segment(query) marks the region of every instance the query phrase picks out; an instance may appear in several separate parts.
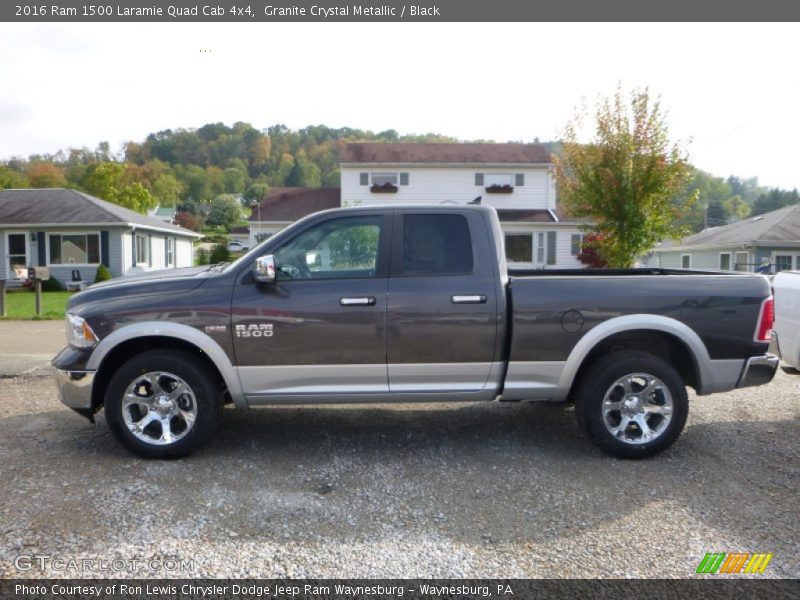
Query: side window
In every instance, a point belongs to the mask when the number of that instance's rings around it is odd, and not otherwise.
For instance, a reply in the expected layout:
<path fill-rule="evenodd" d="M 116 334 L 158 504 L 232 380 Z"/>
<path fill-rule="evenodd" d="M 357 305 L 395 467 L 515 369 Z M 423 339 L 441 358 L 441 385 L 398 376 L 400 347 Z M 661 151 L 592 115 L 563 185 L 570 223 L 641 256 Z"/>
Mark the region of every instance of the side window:
<path fill-rule="evenodd" d="M 400 275 L 410 276 L 431 275 L 451 275 L 470 274 L 473 269 L 473 251 L 467 219 L 462 215 L 434 214 L 407 214 L 403 216 L 402 235 L 402 261 Z"/>
<path fill-rule="evenodd" d="M 376 276 L 380 239 L 383 228 L 383 216 L 365 216 L 363 217 L 349 217 L 327 220 L 301 233 L 276 251 L 277 279 L 281 281 L 304 279 L 370 278 Z"/>

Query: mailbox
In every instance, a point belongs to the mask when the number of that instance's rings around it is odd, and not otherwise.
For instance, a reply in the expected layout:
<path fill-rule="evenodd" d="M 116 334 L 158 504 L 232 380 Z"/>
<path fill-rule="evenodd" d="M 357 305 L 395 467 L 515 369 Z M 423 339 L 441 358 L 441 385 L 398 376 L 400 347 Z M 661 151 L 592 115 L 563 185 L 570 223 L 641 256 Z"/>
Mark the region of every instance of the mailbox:
<path fill-rule="evenodd" d="M 33 280 L 39 280 L 44 281 L 50 279 L 49 267 L 38 267 L 28 267 L 28 279 Z"/>

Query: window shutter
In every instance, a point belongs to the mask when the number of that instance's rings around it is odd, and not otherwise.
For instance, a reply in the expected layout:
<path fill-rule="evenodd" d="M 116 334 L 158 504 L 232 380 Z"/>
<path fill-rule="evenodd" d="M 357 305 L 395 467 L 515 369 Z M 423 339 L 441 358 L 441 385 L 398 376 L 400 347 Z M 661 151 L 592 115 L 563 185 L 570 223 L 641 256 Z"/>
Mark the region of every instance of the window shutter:
<path fill-rule="evenodd" d="M 478 186 L 483 186 L 484 184 L 484 174 L 482 173 L 476 173 L 475 176 L 475 185 Z"/>
<path fill-rule="evenodd" d="M 401 172 L 400 175 L 399 180 L 399 184 L 402 186 L 408 186 L 409 184 L 409 173 L 405 172 Z"/>
<path fill-rule="evenodd" d="M 37 248 L 38 260 L 37 262 L 38 266 L 46 266 L 46 255 L 45 232 L 37 232 Z"/>
<path fill-rule="evenodd" d="M 547 231 L 547 245 L 546 250 L 547 254 L 546 259 L 546 265 L 556 265 L 556 231 Z"/>
<path fill-rule="evenodd" d="M 148 234 L 147 242 L 148 240 L 148 249 L 147 247 L 148 252 L 147 261 L 148 267 L 152 267 L 152 236 Z"/>
<path fill-rule="evenodd" d="M 360 172 L 360 184 L 361 186 L 365 186 L 369 185 L 369 174 L 367 173 L 362 172 L 361 174 Z"/>
<path fill-rule="evenodd" d="M 169 268 L 170 264 L 169 263 L 169 250 L 170 238 L 166 237 L 164 239 L 164 262 L 165 268 Z"/>
<path fill-rule="evenodd" d="M 516 173 L 518 174 L 515 174 L 515 186 L 517 187 L 521 187 L 525 185 L 524 180 L 524 174 L 520 173 Z"/>
<path fill-rule="evenodd" d="M 110 267 L 109 252 L 109 233 L 106 229 L 100 232 L 100 242 L 101 264 L 107 267 Z"/>
<path fill-rule="evenodd" d="M 131 235 L 132 245 L 131 243 L 132 251 L 132 264 L 131 266 L 135 268 L 137 263 L 137 252 L 136 235 L 135 230 L 131 230 Z"/>

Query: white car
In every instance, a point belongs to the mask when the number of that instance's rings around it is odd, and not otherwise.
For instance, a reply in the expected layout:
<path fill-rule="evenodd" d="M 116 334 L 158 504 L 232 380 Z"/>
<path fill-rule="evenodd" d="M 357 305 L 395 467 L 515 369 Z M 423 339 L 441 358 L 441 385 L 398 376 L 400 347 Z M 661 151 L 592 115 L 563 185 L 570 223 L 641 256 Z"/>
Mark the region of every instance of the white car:
<path fill-rule="evenodd" d="M 773 281 L 773 291 L 775 299 L 775 320 L 773 328 L 782 360 L 791 367 L 800 370 L 800 272 L 784 271 L 777 274 Z"/>
<path fill-rule="evenodd" d="M 228 252 L 244 252 L 248 250 L 248 247 L 242 243 L 238 241 L 231 241 L 228 245 Z"/>

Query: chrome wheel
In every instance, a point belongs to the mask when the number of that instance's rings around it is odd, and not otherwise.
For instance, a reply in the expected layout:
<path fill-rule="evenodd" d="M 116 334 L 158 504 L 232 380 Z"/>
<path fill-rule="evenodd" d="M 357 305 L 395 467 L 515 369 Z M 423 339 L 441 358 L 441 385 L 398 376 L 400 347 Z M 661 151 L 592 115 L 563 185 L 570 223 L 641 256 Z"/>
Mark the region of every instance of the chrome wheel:
<path fill-rule="evenodd" d="M 644 373 L 633 373 L 620 378 L 609 387 L 604 396 L 602 407 L 603 423 L 612 436 L 621 441 L 630 444 L 642 444 L 656 440 L 664 433 L 672 419 L 674 406 L 672 394 L 666 384 L 655 376 Z"/>
<path fill-rule="evenodd" d="M 156 445 L 166 445 L 175 443 L 187 435 L 194 425 L 197 415 L 197 404 L 194 392 L 182 378 L 167 372 L 156 371 L 146 373 L 133 380 L 126 389 L 122 403 L 122 414 L 125 425 L 134 436 L 145 443 Z"/>

